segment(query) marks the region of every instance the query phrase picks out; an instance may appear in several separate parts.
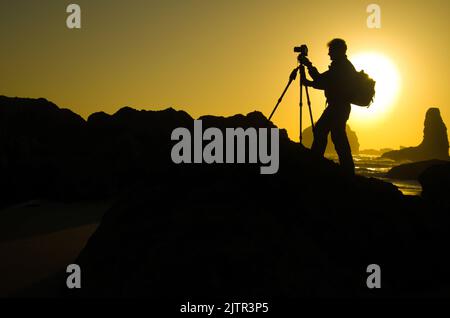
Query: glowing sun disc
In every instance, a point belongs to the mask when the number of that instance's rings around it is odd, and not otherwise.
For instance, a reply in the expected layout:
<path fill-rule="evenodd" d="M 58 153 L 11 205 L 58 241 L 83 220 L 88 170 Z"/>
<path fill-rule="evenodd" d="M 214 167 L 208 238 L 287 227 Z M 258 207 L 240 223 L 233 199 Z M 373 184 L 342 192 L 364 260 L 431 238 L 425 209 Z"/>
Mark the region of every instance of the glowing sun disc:
<path fill-rule="evenodd" d="M 352 117 L 356 117 L 358 119 L 375 119 L 383 116 L 390 110 L 399 94 L 400 88 L 400 77 L 396 65 L 387 57 L 378 53 L 359 53 L 350 57 L 350 60 L 358 71 L 363 70 L 372 78 L 376 81 L 375 91 L 376 90 L 374 101 L 369 108 L 354 106 L 352 108 Z"/>

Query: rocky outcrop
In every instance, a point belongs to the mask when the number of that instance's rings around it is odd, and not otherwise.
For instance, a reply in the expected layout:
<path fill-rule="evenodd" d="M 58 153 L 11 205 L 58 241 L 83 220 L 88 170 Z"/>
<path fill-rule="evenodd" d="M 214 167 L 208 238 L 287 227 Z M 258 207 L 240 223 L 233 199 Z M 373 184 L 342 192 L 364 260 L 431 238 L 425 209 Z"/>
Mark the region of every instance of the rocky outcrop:
<path fill-rule="evenodd" d="M 61 182 L 65 184 L 67 180 L 61 180 L 60 173 L 66 167 L 70 167 L 77 154 L 81 153 L 86 143 L 85 121 L 78 115 L 67 109 L 61 109 L 54 104 L 44 99 L 34 99 L 12 98 L 0 96 L 0 175 L 0 188 L 2 192 L 0 203 L 12 202 L 44 197 L 47 193 L 55 193 Z"/>
<path fill-rule="evenodd" d="M 0 97 L 0 174 L 0 185 L 3 195 L 0 201 L 0 205 L 34 199 L 76 200 L 114 196 L 144 184 L 151 180 L 155 182 L 167 175 L 168 170 L 174 168 L 170 155 L 173 143 L 170 139 L 171 133 L 177 127 L 193 128 L 193 118 L 185 112 L 175 110 L 171 108 L 159 111 L 141 111 L 125 106 L 112 115 L 101 112 L 90 115 L 87 121 L 68 110 L 60 108 L 45 99 L 28 99 Z M 205 115 L 201 118 L 205 129 L 210 126 L 222 128 L 229 127 L 275 127 L 260 112 L 253 112 L 246 115 L 237 115 L 226 118 Z M 290 142 L 284 129 L 280 133 L 280 143 Z"/>
<path fill-rule="evenodd" d="M 124 107 L 114 114 L 94 113 L 86 120 L 66 109 L 61 109 L 54 104 L 44 99 L 29 99 L 0 97 L 0 165 L 0 187 L 3 194 L 0 201 L 0 205 L 34 199 L 78 200 L 83 199 L 109 197 L 136 186 L 141 182 L 145 182 L 149 176 L 162 174 L 170 159 L 170 133 L 175 127 L 191 125 L 192 119 L 187 113 L 170 109 L 162 111 L 138 111 L 128 107 Z"/>
<path fill-rule="evenodd" d="M 442 163 L 444 164 L 434 165 L 427 169 L 419 176 L 419 180 L 421 184 L 423 189 L 422 194 L 423 197 L 436 203 L 444 205 L 446 207 L 446 211 L 444 213 L 448 214 L 450 206 L 450 163 Z"/>
<path fill-rule="evenodd" d="M 386 173 L 386 177 L 393 179 L 414 180 L 418 180 L 419 176 L 426 170 L 430 167 L 450 162 L 448 161 L 440 160 L 431 160 L 423 161 L 412 163 L 404 164 L 394 167 Z"/>
<path fill-rule="evenodd" d="M 420 161 L 434 159 L 449 160 L 449 153 L 448 155 L 449 144 L 446 126 L 442 119 L 438 108 L 429 108 L 426 114 L 424 125 L 423 140 L 419 146 L 415 147 L 410 147 L 392 151 L 383 154 L 382 157 L 398 161 L 406 160 L 415 161 Z"/>
<path fill-rule="evenodd" d="M 169 139 L 175 127 L 193 128 L 193 118 L 186 113 L 169 109 L 162 111 L 140 111 L 126 107 L 111 115 L 100 113 L 93 114 L 85 121 L 41 100 L 56 119 L 66 118 L 66 127 L 48 129 L 33 121 L 42 132 L 42 138 L 56 148 L 45 148 L 46 141 L 29 150 L 32 160 L 21 154 L 19 163 L 11 164 L 10 157 L 18 152 L 16 134 L 2 132 L 2 144 L 16 145 L 6 150 L 7 163 L 1 172 L 9 175 L 1 180 L 5 197 L 45 196 L 76 200 L 88 197 L 113 196 L 118 199 L 117 204 L 105 214 L 100 225 L 75 263 L 82 267 L 82 289 L 68 291 L 65 277 L 59 282 L 66 296 L 175 298 L 184 297 L 283 297 L 349 297 L 446 296 L 450 291 L 450 279 L 447 274 L 450 263 L 443 253 L 450 242 L 448 213 L 434 209 L 423 199 L 404 197 L 393 184 L 370 178 L 346 176 L 334 162 L 314 156 L 308 149 L 288 139 L 285 131 L 280 132 L 279 171 L 272 175 L 260 175 L 259 164 L 174 164 L 169 156 L 174 142 Z M 228 117 L 202 116 L 204 127 L 275 127 L 260 112 Z M 382 267 L 382 289 L 371 290 L 365 285 L 367 265 L 376 263 Z M 19 125 L 30 110 L 25 108 L 24 112 L 11 122 L 10 126 Z M 25 167 L 29 167 L 20 184 L 15 178 Z M 27 103 L 31 101 L 10 99 L 6 103 Z M 32 130 L 22 135 L 32 140 Z M 34 165 L 34 158 L 40 158 L 39 165 Z M 29 188 L 29 193 L 19 192 L 23 188 Z"/>
<path fill-rule="evenodd" d="M 449 216 L 430 209 L 420 199 L 403 197 L 392 185 L 376 180 L 358 177 L 354 180 L 343 177 L 335 165 L 325 160 L 318 162 L 304 149 L 297 147 L 284 151 L 279 174 L 263 177 L 250 168 L 234 167 L 213 168 L 201 165 L 188 166 L 158 183 L 154 183 L 126 196 L 104 216 L 102 223 L 76 261 L 83 270 L 83 289 L 68 291 L 68 296 L 87 297 L 147 297 L 151 298 L 206 297 L 394 297 L 444 295 L 450 290 L 449 280 L 445 274 L 450 263 L 442 252 L 450 241 L 448 230 Z M 382 290 L 375 291 L 367 289 L 365 272 L 368 265 L 373 263 L 382 265 Z"/>
<path fill-rule="evenodd" d="M 360 147 L 356 133 L 352 130 L 351 129 L 349 125 L 346 126 L 346 131 L 350 146 L 353 155 L 354 154 L 358 154 L 359 152 L 359 147 Z M 313 142 L 313 137 L 312 128 L 311 126 L 303 130 L 303 143 L 307 148 L 311 148 L 311 146 Z M 325 153 L 326 154 L 332 154 L 336 155 L 336 151 L 330 135 L 329 134 L 328 139 L 327 147 Z"/>

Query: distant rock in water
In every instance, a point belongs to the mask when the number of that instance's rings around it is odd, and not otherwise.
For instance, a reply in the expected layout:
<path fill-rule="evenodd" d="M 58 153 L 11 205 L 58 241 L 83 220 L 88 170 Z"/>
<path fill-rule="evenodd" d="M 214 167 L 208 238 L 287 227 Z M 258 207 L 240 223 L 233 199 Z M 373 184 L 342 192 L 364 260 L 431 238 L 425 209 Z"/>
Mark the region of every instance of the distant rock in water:
<path fill-rule="evenodd" d="M 439 165 L 450 162 L 443 160 L 432 159 L 434 160 L 430 160 L 404 164 L 394 167 L 386 173 L 386 177 L 393 179 L 414 180 L 418 180 L 419 176 L 426 170 L 431 167 L 437 165 Z"/>
<path fill-rule="evenodd" d="M 364 155 L 375 156 L 379 156 L 383 153 L 379 150 L 375 149 L 364 149 L 359 151 L 359 154 Z"/>
<path fill-rule="evenodd" d="M 446 126 L 442 119 L 440 112 L 438 108 L 431 108 L 427 110 L 424 126 L 424 134 L 422 143 L 416 147 L 410 147 L 392 151 L 383 154 L 381 157 L 399 161 L 405 160 L 418 161 L 433 159 L 437 159 L 448 160 L 449 158 L 448 152 L 449 148 L 449 144 Z"/>
<path fill-rule="evenodd" d="M 389 151 L 391 151 L 394 149 L 387 148 L 384 148 L 380 149 L 364 149 L 359 151 L 359 154 L 362 155 L 376 156 L 380 156 L 385 153 Z"/>
<path fill-rule="evenodd" d="M 353 156 L 354 155 L 359 153 L 359 145 L 360 147 L 356 133 L 352 130 L 351 129 L 349 125 L 346 125 L 346 131 L 347 135 L 350 145 Z M 312 128 L 311 126 L 303 130 L 303 143 L 307 148 L 311 148 L 313 141 L 313 137 Z M 325 153 L 328 154 L 336 154 L 336 149 L 335 151 L 334 145 L 331 138 L 331 133 L 328 137 L 328 141 L 327 146 Z"/>

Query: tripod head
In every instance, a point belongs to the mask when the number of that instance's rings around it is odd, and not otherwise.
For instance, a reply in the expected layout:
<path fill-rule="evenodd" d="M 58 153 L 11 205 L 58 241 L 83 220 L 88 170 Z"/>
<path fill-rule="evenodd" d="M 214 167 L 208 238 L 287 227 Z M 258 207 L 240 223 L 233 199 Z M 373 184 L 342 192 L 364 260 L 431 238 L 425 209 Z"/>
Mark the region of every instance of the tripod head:
<path fill-rule="evenodd" d="M 294 52 L 299 54 L 297 58 L 300 65 L 293 70 L 290 75 L 288 83 L 269 117 L 269 121 L 272 117 L 282 100 L 291 83 L 296 79 L 298 73 L 300 73 L 300 143 L 302 143 L 302 120 L 303 92 L 303 88 L 305 88 L 309 110 L 312 128 L 314 133 L 314 123 L 312 115 L 311 106 L 308 90 L 308 86 L 303 84 L 306 79 L 305 70 L 305 64 L 307 65 L 311 63 L 307 58 L 308 54 L 308 47 L 304 44 L 294 48 Z"/>
<path fill-rule="evenodd" d="M 294 48 L 294 52 L 299 54 L 297 58 L 298 62 L 302 65 L 304 64 L 303 62 L 306 57 L 307 59 L 308 53 L 308 48 L 306 44 L 302 44 L 301 46 L 295 47 Z"/>

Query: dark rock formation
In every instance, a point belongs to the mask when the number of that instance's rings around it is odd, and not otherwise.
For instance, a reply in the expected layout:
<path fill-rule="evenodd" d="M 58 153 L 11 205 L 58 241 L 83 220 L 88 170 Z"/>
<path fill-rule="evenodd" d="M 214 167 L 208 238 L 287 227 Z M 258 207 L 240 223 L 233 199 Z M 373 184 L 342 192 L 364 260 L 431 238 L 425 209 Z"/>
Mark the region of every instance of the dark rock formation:
<path fill-rule="evenodd" d="M 427 110 L 424 126 L 424 135 L 422 143 L 419 146 L 415 147 L 404 148 L 400 150 L 396 150 L 385 153 L 381 157 L 399 161 L 405 160 L 416 161 L 420 161 L 434 159 L 448 160 L 449 158 L 448 152 L 449 144 L 446 126 L 442 119 L 438 108 L 431 108 Z"/>
<path fill-rule="evenodd" d="M 185 112 L 168 109 L 161 111 L 138 111 L 128 107 L 123 108 L 113 115 L 102 113 L 92 114 L 87 121 L 66 109 L 61 109 L 44 99 L 28 99 L 0 97 L 0 170 L 1 174 L 0 185 L 3 195 L 0 201 L 0 205 L 34 199 L 76 200 L 94 198 L 109 197 L 130 189 L 149 179 L 163 174 L 170 160 L 170 134 L 175 127 L 191 125 L 193 119 Z"/>
<path fill-rule="evenodd" d="M 33 99 L 11 98 L 0 96 L 0 175 L 0 188 L 2 192 L 0 203 L 19 201 L 42 197 L 58 188 L 60 184 L 60 172 L 65 166 L 70 167 L 74 154 L 79 153 L 85 144 L 86 138 L 84 126 L 85 122 L 80 116 L 67 109 L 60 109 L 54 104 L 44 99 Z"/>
<path fill-rule="evenodd" d="M 419 180 L 423 188 L 422 195 L 425 198 L 431 200 L 435 203 L 444 205 L 446 208 L 445 212 L 447 215 L 450 207 L 450 163 L 443 163 L 445 164 L 435 165 L 425 170 L 419 177 Z"/>
<path fill-rule="evenodd" d="M 358 154 L 359 152 L 359 147 L 360 147 L 356 133 L 352 130 L 351 129 L 349 125 L 347 125 L 346 128 L 347 135 L 350 145 L 352 153 L 353 154 Z M 313 137 L 312 128 L 311 126 L 303 130 L 303 143 L 307 148 L 311 148 L 311 146 L 313 142 Z M 331 135 L 329 135 L 328 138 L 328 142 L 327 147 L 325 153 L 328 154 L 336 154 L 336 149 L 335 151 L 334 145 L 331 139 Z"/>
<path fill-rule="evenodd" d="M 404 164 L 394 167 L 389 171 L 387 172 L 386 177 L 393 179 L 416 180 L 418 180 L 419 176 L 427 169 L 432 166 L 447 163 L 448 161 L 434 159 L 434 160 L 421 161 L 419 162 Z"/>
<path fill-rule="evenodd" d="M 47 141 L 38 147 L 30 147 L 29 157 L 21 155 L 20 164 L 11 163 L 11 154 L 19 153 L 16 135 L 2 130 L 2 145 L 12 145 L 4 154 L 6 165 L 1 168 L 10 178 L 1 180 L 3 194 L 20 199 L 32 196 L 77 200 L 88 197 L 114 196 L 119 202 L 103 216 L 101 224 L 75 262 L 82 267 L 82 289 L 67 291 L 65 277 L 60 282 L 66 297 L 93 296 L 170 298 L 202 296 L 207 297 L 279 296 L 283 297 L 314 296 L 360 297 L 445 296 L 450 293 L 450 279 L 447 274 L 450 263 L 444 252 L 450 241 L 449 216 L 422 199 L 405 197 L 391 184 L 375 179 L 345 176 L 336 164 L 331 161 L 313 156 L 308 149 L 288 139 L 284 130 L 280 134 L 280 166 L 277 175 L 260 175 L 259 164 L 173 164 L 170 157 L 172 129 L 178 127 L 193 129 L 193 119 L 186 113 L 169 109 L 162 111 L 139 111 L 126 107 L 111 115 L 97 112 L 84 121 L 41 101 L 56 119 L 66 118 L 68 131 L 60 134 L 58 128 L 37 127 L 55 148 L 44 150 Z M 204 127 L 274 127 L 260 112 L 226 117 L 202 116 Z M 382 271 L 382 289 L 372 291 L 366 287 L 367 265 L 380 264 Z M 18 184 L 15 176 L 25 167 L 29 167 L 19 186 L 30 189 L 26 194 L 10 185 Z M 15 107 L 11 103 L 31 103 L 31 101 L 8 99 L 1 108 Z M 20 115 L 8 127 L 21 124 Z M 26 140 L 32 139 L 33 131 L 24 134 Z M 33 160 L 43 153 L 38 165 Z M 26 109 L 21 116 L 29 116 Z"/>
<path fill-rule="evenodd" d="M 171 175 L 164 181 L 123 197 L 121 201 L 106 214 L 100 226 L 76 261 L 83 269 L 83 288 L 68 294 L 73 296 L 174 298 L 189 297 L 236 297 L 261 296 L 298 297 L 392 297 L 442 295 L 450 291 L 449 280 L 445 274 L 449 264 L 442 252 L 449 241 L 448 226 L 448 215 L 425 211 L 424 201 L 405 198 L 392 186 L 383 182 L 359 177 L 353 180 L 342 177 L 335 165 L 325 162 L 317 163 L 306 150 L 297 147 L 285 152 L 281 162 L 283 168 L 278 175 L 263 176 L 248 168 L 226 167 L 220 170 L 198 165 Z M 381 264 L 383 288 L 378 291 L 369 290 L 365 285 L 367 264 Z"/>

